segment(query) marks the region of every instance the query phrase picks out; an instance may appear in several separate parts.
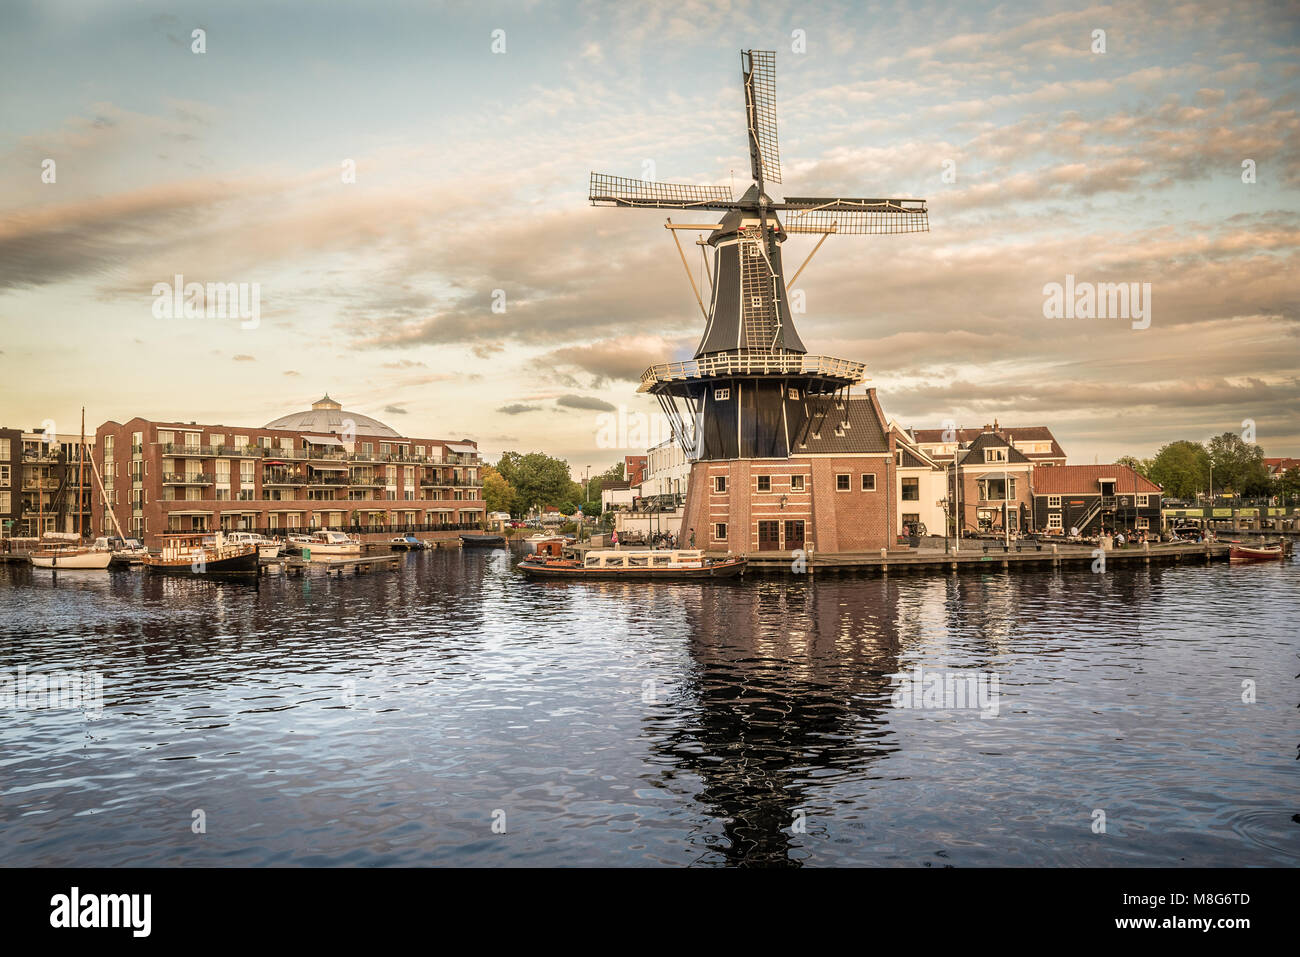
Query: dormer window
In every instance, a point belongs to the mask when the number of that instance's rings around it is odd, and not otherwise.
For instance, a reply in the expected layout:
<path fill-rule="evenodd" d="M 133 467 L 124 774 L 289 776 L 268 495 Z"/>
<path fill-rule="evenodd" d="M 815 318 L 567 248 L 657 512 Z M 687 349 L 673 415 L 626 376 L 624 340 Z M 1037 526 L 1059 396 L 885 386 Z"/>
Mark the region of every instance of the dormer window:
<path fill-rule="evenodd" d="M 989 448 L 985 450 L 984 462 L 988 463 L 1003 462 L 1007 461 L 1006 448 Z"/>

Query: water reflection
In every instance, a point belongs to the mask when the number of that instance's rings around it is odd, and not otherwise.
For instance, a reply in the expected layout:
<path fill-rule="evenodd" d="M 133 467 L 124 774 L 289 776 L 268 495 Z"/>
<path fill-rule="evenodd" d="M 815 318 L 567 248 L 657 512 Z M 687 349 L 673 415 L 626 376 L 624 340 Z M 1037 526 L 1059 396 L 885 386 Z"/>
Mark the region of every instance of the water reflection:
<path fill-rule="evenodd" d="M 1285 691 L 1293 671 L 1298 565 L 1244 568 L 1155 566 L 1103 575 L 1072 571 L 695 583 L 529 583 L 515 573 L 507 551 L 405 554 L 396 573 L 215 582 L 121 570 L 54 575 L 15 565 L 0 568 L 0 670 L 78 668 L 104 672 L 104 715 L 25 711 L 0 713 L 0 745 L 8 760 L 0 800 L 3 863 L 82 864 L 582 863 L 773 866 L 816 864 L 1294 864 L 1300 856 L 1288 801 L 1293 743 Z M 898 710 L 889 703 L 895 677 L 918 666 L 998 675 L 1003 703 L 996 721 L 961 713 Z M 220 825 L 196 842 L 183 822 L 194 807 L 206 807 Z M 1107 807 L 1121 840 L 1099 841 L 1089 827 L 1093 807 Z M 1240 682 L 1257 681 L 1260 701 L 1243 706 Z M 493 835 L 491 813 L 509 811 L 509 833 Z"/>

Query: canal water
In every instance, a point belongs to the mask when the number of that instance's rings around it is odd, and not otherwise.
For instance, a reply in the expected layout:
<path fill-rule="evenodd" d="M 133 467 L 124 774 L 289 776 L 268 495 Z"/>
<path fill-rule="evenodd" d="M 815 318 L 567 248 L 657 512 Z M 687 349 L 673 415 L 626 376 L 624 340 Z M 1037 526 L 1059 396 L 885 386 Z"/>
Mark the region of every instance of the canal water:
<path fill-rule="evenodd" d="M 738 583 L 528 583 L 503 549 L 412 553 L 397 573 L 220 584 L 127 572 L 48 573 L 20 566 L 0 566 L 0 693 L 25 675 L 27 694 L 0 707 L 0 865 L 904 865 L 1295 865 L 1300 859 L 1296 772 L 1300 564 L 1180 566 L 902 577 L 751 578 Z M 102 675 L 102 700 L 39 697 L 30 678 L 55 672 Z M 951 697 L 973 678 L 985 698 Z"/>

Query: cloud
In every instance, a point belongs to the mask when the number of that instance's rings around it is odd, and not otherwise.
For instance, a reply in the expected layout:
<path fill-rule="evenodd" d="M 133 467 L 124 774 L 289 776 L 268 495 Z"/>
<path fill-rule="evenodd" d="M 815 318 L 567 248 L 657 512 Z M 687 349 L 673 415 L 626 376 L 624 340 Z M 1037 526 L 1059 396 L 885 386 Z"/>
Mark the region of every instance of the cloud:
<path fill-rule="evenodd" d="M 514 403 L 500 407 L 495 410 L 498 413 L 508 415 L 517 415 L 532 411 L 540 410 L 540 406 L 518 403 Z"/>
<path fill-rule="evenodd" d="M 408 414 L 408 410 L 394 405 L 389 405 L 384 407 L 383 412 L 387 414 Z"/>
<path fill-rule="evenodd" d="M 237 354 L 232 357 L 235 362 L 249 362 L 256 361 L 254 356 L 246 354 Z"/>
<path fill-rule="evenodd" d="M 601 411 L 617 411 L 617 406 L 598 398 L 575 395 L 563 395 L 556 400 L 556 406 L 582 410 Z"/>

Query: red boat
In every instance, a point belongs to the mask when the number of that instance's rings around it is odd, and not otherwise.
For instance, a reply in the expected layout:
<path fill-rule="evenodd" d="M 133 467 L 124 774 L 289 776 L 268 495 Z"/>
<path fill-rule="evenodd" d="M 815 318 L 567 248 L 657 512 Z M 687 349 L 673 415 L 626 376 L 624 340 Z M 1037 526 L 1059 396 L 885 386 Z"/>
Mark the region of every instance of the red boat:
<path fill-rule="evenodd" d="M 1248 545 L 1233 541 L 1230 545 L 1230 561 L 1240 563 L 1281 560 L 1284 556 L 1281 544 L 1274 544 Z"/>

